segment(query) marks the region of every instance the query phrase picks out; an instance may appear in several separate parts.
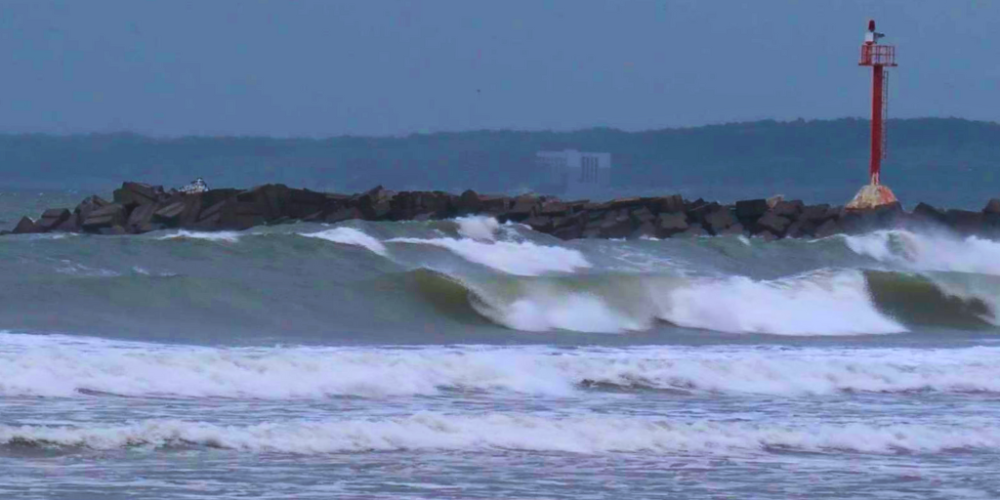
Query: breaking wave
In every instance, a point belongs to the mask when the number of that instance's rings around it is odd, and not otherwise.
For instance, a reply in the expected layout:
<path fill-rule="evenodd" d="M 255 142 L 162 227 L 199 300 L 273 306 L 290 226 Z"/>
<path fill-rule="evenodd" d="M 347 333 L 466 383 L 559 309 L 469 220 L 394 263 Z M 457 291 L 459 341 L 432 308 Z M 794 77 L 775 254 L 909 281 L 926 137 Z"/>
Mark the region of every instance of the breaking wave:
<path fill-rule="evenodd" d="M 363 247 L 379 255 L 383 256 L 387 256 L 387 250 L 381 241 L 357 229 L 349 227 L 338 227 L 331 229 L 322 231 L 315 233 L 301 233 L 302 236 L 321 239 L 336 243 Z"/>
<path fill-rule="evenodd" d="M 948 271 L 994 275 L 1000 276 L 1000 242 L 970 236 L 963 239 L 953 235 L 929 233 L 917 233 L 901 230 L 881 231 L 855 236 L 844 236 L 847 246 L 857 254 L 867 256 L 881 262 L 923 271 Z"/>
<path fill-rule="evenodd" d="M 742 277 L 732 277 L 681 288 L 671 293 L 661 317 L 677 325 L 735 333 L 766 333 L 784 335 L 838 335 L 898 333 L 907 331 L 904 326 L 880 313 L 869 297 L 864 276 L 856 271 L 820 272 L 794 278 L 771 281 L 756 281 Z"/>
<path fill-rule="evenodd" d="M 23 426 L 0 425 L 0 444 L 7 446 L 80 447 L 103 450 L 130 447 L 162 448 L 200 446 L 242 451 L 311 454 L 417 450 L 502 451 L 543 451 L 588 454 L 615 452 L 667 453 L 690 452 L 711 454 L 758 453 L 777 451 L 880 453 L 929 453 L 947 451 L 1000 449 L 1000 429 L 993 427 L 942 427 L 900 424 L 881 426 L 861 424 L 804 426 L 800 427 L 743 423 L 700 422 L 688 423 L 634 418 L 600 417 L 558 419 L 526 415 L 494 414 L 467 416 L 422 413 L 410 416 L 393 418 L 231 426 L 173 420 L 154 420 L 126 425 L 81 427 L 27 425 Z"/>
<path fill-rule="evenodd" d="M 543 347 L 441 347 L 414 349 L 370 348 L 205 348 L 105 341 L 76 337 L 0 334 L 5 346 L 0 353 L 0 396 L 86 397 L 92 393 L 134 397 L 165 396 L 188 398 L 222 397 L 277 400 L 314 399 L 342 396 L 373 398 L 438 395 L 445 391 L 495 391 L 558 397 L 585 397 L 588 392 L 600 388 L 789 396 L 837 394 L 843 392 L 896 393 L 926 392 L 959 393 L 1000 393 L 1000 348 L 980 347 L 961 349 L 798 349 L 780 350 L 745 348 L 600 348 L 565 350 Z"/>
<path fill-rule="evenodd" d="M 528 331 L 565 330 L 585 332 L 615 333 L 648 329 L 659 320 L 680 326 L 732 333 L 759 333 L 781 335 L 847 335 L 901 333 L 908 330 L 901 323 L 881 312 L 869 294 L 864 274 L 858 271 L 821 271 L 797 277 L 777 280 L 753 280 L 745 277 L 713 278 L 693 278 L 638 276 L 615 274 L 586 276 L 578 279 L 537 279 L 520 281 L 514 292 L 496 293 L 491 283 L 471 284 L 459 280 L 469 288 L 473 306 L 479 313 L 497 323 L 514 329 Z"/>
<path fill-rule="evenodd" d="M 8 297 L 10 313 L 0 312 L 0 324 L 25 330 L 80 331 L 81 326 L 102 324 L 109 318 L 133 330 L 147 328 L 147 317 L 159 317 L 164 331 L 190 327 L 189 315 L 241 332 L 271 325 L 294 332 L 323 330 L 327 324 L 353 335 L 369 326 L 410 328 L 410 318 L 441 328 L 496 325 L 525 332 L 562 331 L 617 334 L 654 329 L 664 324 L 716 332 L 802 336 L 833 336 L 902 333 L 927 325 L 966 329 L 989 329 L 1000 325 L 1000 242 L 894 230 L 808 241 L 765 241 L 728 238 L 650 241 L 579 241 L 565 243 L 522 226 L 503 224 L 489 217 L 466 217 L 453 220 L 405 223 L 377 222 L 330 227 L 312 224 L 267 227 L 251 232 L 208 233 L 184 231 L 126 240 L 83 237 L 53 245 L 19 241 L 3 247 L 8 272 L 0 275 L 26 293 Z M 76 287 L 82 299 L 60 303 L 61 315 L 52 315 L 40 303 L 67 287 Z M 343 245 L 366 249 L 372 257 L 359 266 L 362 257 Z M 297 311 L 279 318 L 259 306 L 266 301 L 272 311 Z M 149 280 L 151 276 L 180 276 L 178 280 Z M 383 311 L 378 317 L 365 318 L 366 309 Z M 169 269 L 169 273 L 151 273 L 149 269 Z M 190 312 L 163 315 L 164 310 Z M 231 244 L 206 245 L 202 240 Z"/>
<path fill-rule="evenodd" d="M 231 231 L 205 232 L 182 230 L 178 231 L 158 237 L 159 240 L 203 240 L 216 242 L 237 243 L 243 233 Z"/>
<path fill-rule="evenodd" d="M 486 266 L 497 271 L 520 276 L 535 276 L 550 272 L 571 273 L 579 269 L 588 268 L 592 266 L 580 251 L 559 246 L 546 246 L 527 241 L 516 242 L 508 241 L 498 241 L 489 243 L 468 239 L 442 238 L 425 239 L 411 238 L 396 238 L 388 240 L 389 243 L 402 243 L 431 246 L 444 248 L 470 262 Z"/>

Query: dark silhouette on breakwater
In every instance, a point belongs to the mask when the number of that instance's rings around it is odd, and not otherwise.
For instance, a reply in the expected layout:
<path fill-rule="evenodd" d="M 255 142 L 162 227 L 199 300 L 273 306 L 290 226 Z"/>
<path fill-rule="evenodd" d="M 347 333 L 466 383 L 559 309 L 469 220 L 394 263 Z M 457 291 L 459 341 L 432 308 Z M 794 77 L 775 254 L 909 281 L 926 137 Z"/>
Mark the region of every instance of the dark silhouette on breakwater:
<path fill-rule="evenodd" d="M 798 200 L 787 201 L 780 198 L 743 200 L 727 205 L 701 200 L 684 200 L 680 195 L 623 198 L 600 202 L 584 200 L 564 201 L 552 196 L 532 195 L 517 196 L 481 195 L 469 189 L 460 195 L 437 191 L 390 191 L 381 186 L 353 195 L 317 192 L 273 183 L 245 190 L 229 188 L 187 192 L 127 181 L 114 194 L 112 202 L 91 195 L 72 210 L 65 208 L 46 210 L 37 221 L 24 216 L 11 233 L 16 234 L 59 232 L 111 235 L 138 234 L 173 228 L 203 231 L 242 230 L 257 226 L 299 222 L 337 223 L 352 220 L 379 221 L 417 221 L 479 215 L 525 224 L 533 229 L 565 240 L 585 238 L 658 238 L 712 235 L 752 235 L 769 239 L 788 238 L 814 238 L 884 229 L 941 226 L 965 235 L 993 236 L 1000 233 L 1000 199 L 991 199 L 982 211 L 941 210 L 921 202 L 912 212 L 904 211 L 899 202 L 869 210 L 851 210 L 825 204 L 809 206 Z"/>

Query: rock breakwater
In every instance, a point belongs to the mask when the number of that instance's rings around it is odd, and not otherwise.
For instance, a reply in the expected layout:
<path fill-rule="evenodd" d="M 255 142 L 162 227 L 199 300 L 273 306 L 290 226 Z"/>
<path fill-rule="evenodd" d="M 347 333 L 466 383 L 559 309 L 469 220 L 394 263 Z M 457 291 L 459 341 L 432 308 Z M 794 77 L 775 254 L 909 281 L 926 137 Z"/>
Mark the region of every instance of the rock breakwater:
<path fill-rule="evenodd" d="M 273 183 L 245 190 L 227 188 L 188 193 L 135 182 L 124 182 L 110 201 L 91 195 L 74 208 L 55 208 L 44 211 L 37 219 L 23 217 L 10 234 L 63 232 L 111 235 L 138 234 L 172 228 L 204 231 L 243 230 L 256 226 L 298 222 L 336 223 L 351 220 L 384 221 L 430 220 L 472 215 L 491 216 L 502 222 L 513 221 L 565 240 L 585 238 L 658 238 L 718 235 L 746 235 L 767 238 L 818 238 L 839 234 L 854 234 L 876 230 L 934 226 L 947 228 L 962 235 L 1000 236 L 1000 200 L 992 199 L 982 211 L 942 210 L 920 202 L 913 211 L 905 211 L 899 202 L 872 210 L 857 211 L 824 204 L 808 205 L 799 200 L 765 199 L 742 200 L 731 204 L 684 199 L 679 195 L 625 198 L 596 202 L 585 200 L 562 200 L 552 196 L 526 195 L 516 197 L 480 194 L 470 190 L 459 195 L 438 191 L 391 191 L 379 186 L 366 192 L 352 195 L 316 192 Z"/>

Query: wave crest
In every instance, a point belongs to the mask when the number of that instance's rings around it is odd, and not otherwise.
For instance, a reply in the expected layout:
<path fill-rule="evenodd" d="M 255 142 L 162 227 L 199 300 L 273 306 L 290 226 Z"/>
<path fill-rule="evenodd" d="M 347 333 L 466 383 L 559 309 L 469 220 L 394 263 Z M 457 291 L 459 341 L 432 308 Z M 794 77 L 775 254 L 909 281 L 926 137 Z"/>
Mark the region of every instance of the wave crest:
<path fill-rule="evenodd" d="M 320 239 L 336 243 L 363 247 L 381 256 L 387 256 L 387 251 L 383 243 L 377 239 L 357 229 L 349 227 L 339 227 L 314 233 L 300 233 L 301 236 Z"/>
<path fill-rule="evenodd" d="M 962 239 L 952 235 L 933 233 L 918 233 L 902 230 L 885 230 L 856 236 L 843 236 L 848 247 L 857 254 L 870 257 L 882 263 L 898 265 L 910 269 L 926 271 L 948 271 L 984 274 L 1000 276 L 1000 242 L 970 236 Z"/>
<path fill-rule="evenodd" d="M 433 246 L 446 249 L 468 261 L 488 267 L 508 274 L 520 276 L 536 276 L 551 272 L 572 273 L 579 269 L 588 268 L 593 265 L 579 251 L 559 246 L 545 246 L 526 241 L 517 242 L 501 241 L 487 243 L 469 239 L 441 238 L 428 239 L 410 238 L 397 238 L 388 240 L 389 243 L 402 243 Z"/>
<path fill-rule="evenodd" d="M 284 348 L 228 349 L 160 346 L 153 344 L 96 342 L 25 335 L 2 334 L 4 348 L 0 355 L 0 396 L 82 397 L 91 393 L 138 397 L 163 396 L 194 398 L 216 397 L 282 400 L 344 396 L 378 398 L 440 394 L 447 390 L 505 392 L 561 397 L 584 396 L 590 388 L 609 386 L 632 389 L 677 390 L 735 394 L 760 394 L 790 396 L 835 394 L 841 392 L 902 393 L 927 391 L 953 393 L 1000 393 L 1000 364 L 995 364 L 1000 348 L 927 349 L 800 349 L 784 351 L 747 348 L 660 348 L 563 350 L 550 348 L 489 348 L 483 347 L 410 349 Z"/>
<path fill-rule="evenodd" d="M 688 423 L 636 418 L 604 417 L 558 419 L 525 415 L 491 414 L 480 416 L 464 416 L 421 413 L 413 416 L 372 420 L 349 420 L 242 426 L 223 426 L 207 423 L 170 420 L 156 420 L 121 426 L 68 427 L 20 426 L 0 425 L 0 444 L 112 449 L 142 446 L 159 448 L 193 446 L 204 446 L 251 452 L 277 452 L 301 454 L 350 453 L 378 451 L 427 450 L 488 451 L 493 450 L 545 451 L 590 454 L 615 452 L 674 453 L 681 451 L 713 454 L 739 452 L 757 453 L 779 450 L 820 452 L 841 451 L 860 453 L 929 453 L 951 450 L 1000 449 L 1000 429 L 985 427 L 940 427 L 901 424 L 880 426 L 862 424 L 801 426 L 770 426 L 742 423 L 700 422 Z"/>

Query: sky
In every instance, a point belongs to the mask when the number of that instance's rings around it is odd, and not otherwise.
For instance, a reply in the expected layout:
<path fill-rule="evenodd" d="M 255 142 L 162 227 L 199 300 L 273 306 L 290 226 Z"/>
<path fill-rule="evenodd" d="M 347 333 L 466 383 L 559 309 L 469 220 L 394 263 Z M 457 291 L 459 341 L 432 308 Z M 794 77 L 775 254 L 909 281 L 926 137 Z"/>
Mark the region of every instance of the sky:
<path fill-rule="evenodd" d="M 897 45 L 899 66 L 890 72 L 890 114 L 895 117 L 953 117 L 1000 121 L 1000 1 L 743 0 L 559 0 L 364 0 L 264 1 L 0 0 L 0 131 L 68 134 L 129 131 L 156 136 L 223 135 L 307 136 L 388 135 L 488 129 L 569 130 L 601 126 L 633 131 L 765 119 L 822 119 L 865 115 L 869 108 L 870 70 L 856 65 L 868 17 L 876 19 L 885 43 Z"/>

